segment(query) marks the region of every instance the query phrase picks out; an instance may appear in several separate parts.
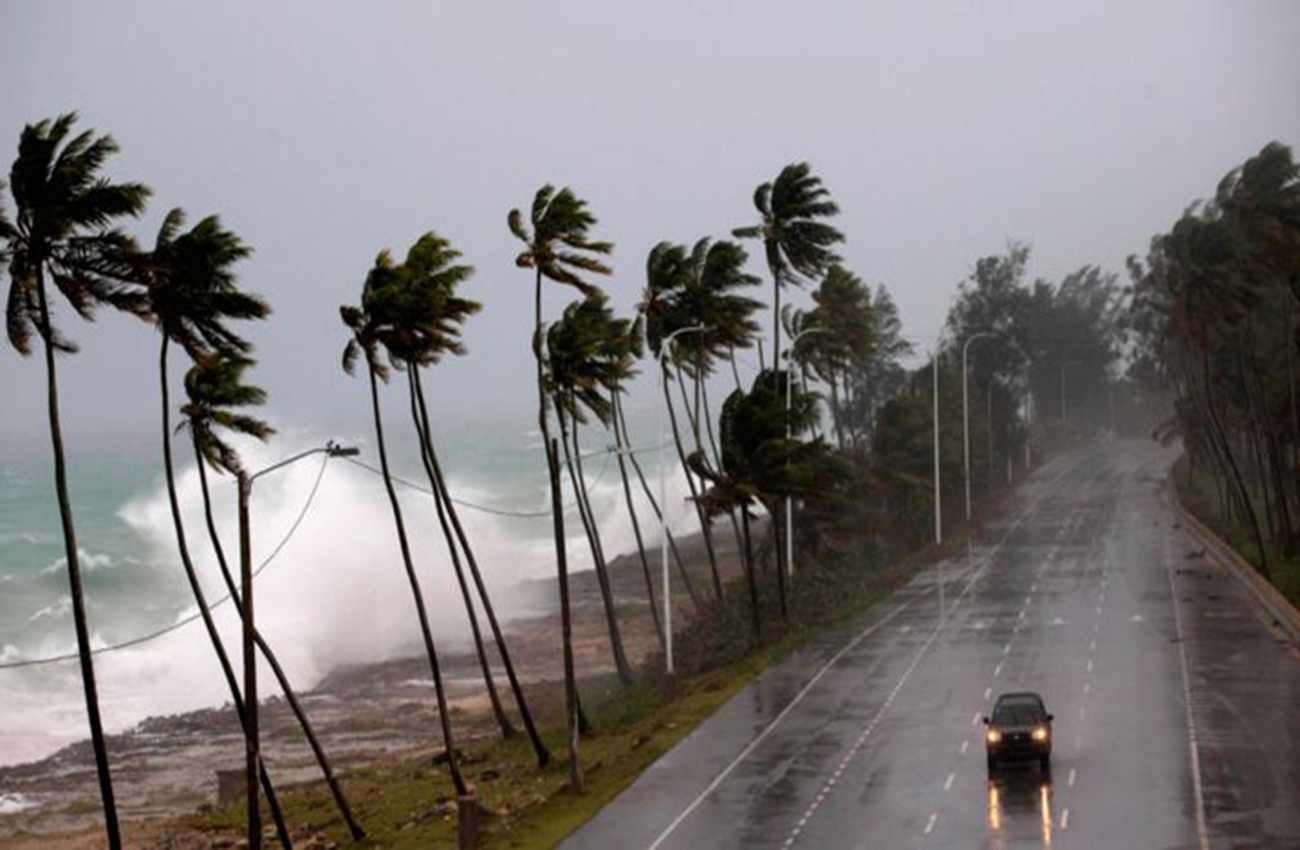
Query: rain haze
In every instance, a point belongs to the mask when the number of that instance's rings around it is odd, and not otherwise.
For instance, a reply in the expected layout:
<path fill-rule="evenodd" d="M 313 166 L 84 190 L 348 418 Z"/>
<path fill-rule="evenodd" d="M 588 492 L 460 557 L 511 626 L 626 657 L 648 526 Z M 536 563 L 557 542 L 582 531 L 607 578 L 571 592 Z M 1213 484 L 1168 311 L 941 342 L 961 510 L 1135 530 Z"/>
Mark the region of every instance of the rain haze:
<path fill-rule="evenodd" d="M 465 327 L 469 356 L 441 365 L 430 379 L 441 417 L 529 417 L 531 289 L 504 217 L 545 182 L 575 187 L 599 218 L 598 234 L 616 243 L 609 293 L 618 309 L 631 308 L 644 285 L 645 254 L 660 239 L 687 242 L 752 222 L 752 189 L 791 161 L 809 160 L 841 206 L 845 264 L 869 282 L 891 288 L 908 334 L 935 335 L 952 294 L 975 260 L 1017 238 L 1032 245 L 1032 272 L 1054 279 L 1088 262 L 1116 271 L 1220 175 L 1268 141 L 1300 139 L 1292 81 L 1300 77 L 1300 8 L 1290 3 L 898 3 L 468 4 L 436 3 L 2 3 L 0 135 L 12 147 L 23 124 L 73 108 L 86 125 L 113 134 L 122 149 L 109 171 L 154 189 L 147 215 L 130 229 L 148 245 L 165 210 L 178 205 L 195 218 L 215 212 L 257 252 L 240 269 L 242 283 L 271 301 L 273 318 L 250 332 L 260 354 L 254 379 L 269 391 L 271 419 L 322 428 L 364 425 L 365 392 L 338 369 L 345 335 L 336 308 L 354 295 L 379 249 L 401 251 L 427 229 L 450 238 L 479 273 L 465 290 L 485 306 Z M 155 411 L 154 336 L 127 319 L 106 315 L 94 326 L 69 327 L 84 351 L 61 368 L 68 429 L 98 433 L 148 427 Z M 42 369 L 10 352 L 0 359 L 0 381 L 10 399 L 40 397 Z M 0 410 L 0 430 L 9 435 L 40 435 L 41 406 L 7 403 Z"/>
<path fill-rule="evenodd" d="M 7 317 L 0 347 L 0 844 L 21 847 L 331 846 L 376 846 L 755 847 L 1300 847 L 1300 186 L 1300 4 L 1291 0 L 1102 2 L 593 2 L 0 0 L 0 289 Z M 104 161 L 79 141 L 98 133 L 117 143 Z"/>

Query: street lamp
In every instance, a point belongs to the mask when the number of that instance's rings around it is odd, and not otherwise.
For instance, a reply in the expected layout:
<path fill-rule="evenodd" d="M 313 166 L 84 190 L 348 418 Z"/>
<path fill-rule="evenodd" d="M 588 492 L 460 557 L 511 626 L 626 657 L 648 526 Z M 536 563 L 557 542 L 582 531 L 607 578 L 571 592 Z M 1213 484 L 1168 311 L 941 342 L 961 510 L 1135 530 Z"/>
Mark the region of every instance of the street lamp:
<path fill-rule="evenodd" d="M 248 505 L 253 483 L 258 478 L 312 455 L 324 453 L 329 457 L 352 457 L 360 453 L 357 448 L 340 446 L 331 441 L 322 446 L 302 452 L 250 475 L 241 469 L 237 473 L 239 533 L 243 631 L 244 701 L 246 717 L 246 778 L 248 847 L 253 850 L 261 847 L 261 826 L 259 804 L 258 766 L 260 762 L 255 646 L 255 638 L 251 541 Z"/>
<path fill-rule="evenodd" d="M 660 446 L 659 451 L 659 473 L 662 575 L 666 673 L 674 674 L 668 544 L 668 506 L 666 494 L 666 454 L 667 438 L 664 406 L 659 409 Z M 674 340 L 679 335 L 707 330 L 704 325 L 693 325 L 677 329 L 666 336 L 660 350 L 661 382 L 666 405 L 668 396 L 667 379 L 667 362 Z"/>
<path fill-rule="evenodd" d="M 791 578 L 793 574 L 793 500 L 787 496 L 785 500 L 786 550 L 786 575 Z M 788 349 L 784 352 L 788 365 L 788 372 L 792 373 L 794 362 L 795 349 L 800 339 L 807 335 L 821 333 L 828 333 L 827 328 L 811 327 L 802 330 L 794 336 Z M 792 374 L 787 374 L 785 406 L 786 418 L 786 440 L 790 440 L 792 436 L 791 429 L 790 410 L 792 403 Z"/>
<path fill-rule="evenodd" d="M 964 467 L 965 513 L 966 520 L 969 524 L 971 517 L 970 490 L 970 451 L 969 447 L 968 374 L 967 364 L 969 347 L 971 343 L 979 339 L 997 336 L 994 332 L 984 331 L 974 334 L 966 339 L 962 349 L 963 418 Z"/>

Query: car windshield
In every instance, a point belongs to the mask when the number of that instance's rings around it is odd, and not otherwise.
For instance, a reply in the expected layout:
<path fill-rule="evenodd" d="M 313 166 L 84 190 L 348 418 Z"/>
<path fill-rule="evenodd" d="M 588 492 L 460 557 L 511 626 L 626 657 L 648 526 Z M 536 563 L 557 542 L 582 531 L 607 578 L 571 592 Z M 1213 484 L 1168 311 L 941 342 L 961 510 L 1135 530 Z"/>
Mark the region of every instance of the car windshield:
<path fill-rule="evenodd" d="M 996 707 L 993 716 L 993 723 L 997 725 L 1014 726 L 1022 726 L 1035 724 L 1042 721 L 1042 714 L 1038 707 L 1030 703 L 1011 703 Z"/>

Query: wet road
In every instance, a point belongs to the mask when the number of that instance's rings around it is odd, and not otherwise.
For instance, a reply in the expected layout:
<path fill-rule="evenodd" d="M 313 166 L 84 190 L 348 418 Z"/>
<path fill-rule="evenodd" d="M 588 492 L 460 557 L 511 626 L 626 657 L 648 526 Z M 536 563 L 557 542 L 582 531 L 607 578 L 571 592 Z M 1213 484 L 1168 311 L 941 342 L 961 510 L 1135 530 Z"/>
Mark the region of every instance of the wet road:
<path fill-rule="evenodd" d="M 1300 848 L 1300 651 L 1275 630 L 1237 582 L 1178 525 L 1160 486 L 1171 456 L 1147 443 L 1120 441 L 1070 454 L 1037 471 L 1013 508 L 962 558 L 926 572 L 856 623 L 807 647 L 755 681 L 668 754 L 566 844 L 572 848 L 859 847 Z M 1033 766 L 986 769 L 980 720 L 1000 691 L 1039 690 L 1055 715 L 1053 767 L 1046 775 Z"/>

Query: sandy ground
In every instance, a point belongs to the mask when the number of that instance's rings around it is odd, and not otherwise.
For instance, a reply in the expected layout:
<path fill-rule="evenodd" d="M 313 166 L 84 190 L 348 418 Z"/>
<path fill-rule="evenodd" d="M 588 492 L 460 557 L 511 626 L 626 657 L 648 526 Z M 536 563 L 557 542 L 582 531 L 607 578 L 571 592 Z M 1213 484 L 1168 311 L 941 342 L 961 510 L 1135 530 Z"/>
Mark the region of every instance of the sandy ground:
<path fill-rule="evenodd" d="M 208 808 L 217 802 L 218 771 L 242 770 L 245 745 L 230 705 L 220 708 L 147 719 L 129 732 L 110 737 L 109 748 L 119 811 L 130 845 L 197 847 L 162 835 L 158 818 Z M 312 690 L 299 695 L 336 771 L 441 749 L 434 692 L 426 657 L 420 656 L 334 670 Z M 38 762 L 0 768 L 0 796 L 17 795 L 36 804 L 19 812 L 0 815 L 0 843 L 7 847 L 52 849 L 103 847 L 99 794 L 89 741 L 82 741 Z M 534 599 L 532 610 L 548 613 L 514 618 L 506 624 L 508 645 L 525 690 L 556 687 L 562 678 L 557 584 L 553 579 L 527 583 L 524 597 Z M 278 788 L 319 780 L 320 772 L 294 718 L 282 698 L 262 702 L 262 750 Z M 623 556 L 610 563 L 612 583 L 626 651 L 633 665 L 659 650 L 638 556 Z M 458 736 L 465 742 L 497 733 L 478 663 L 472 651 L 460 651 L 441 658 Z M 571 576 L 576 664 L 582 677 L 614 669 L 596 575 L 586 571 Z M 698 593 L 707 594 L 710 580 L 700 537 L 679 542 Z M 714 528 L 724 579 L 738 570 L 733 533 L 725 521 Z M 676 626 L 681 627 L 693 608 L 674 570 Z M 509 686 L 493 651 L 494 671 L 502 700 L 510 707 Z M 659 563 L 656 549 L 649 560 L 658 593 Z"/>

